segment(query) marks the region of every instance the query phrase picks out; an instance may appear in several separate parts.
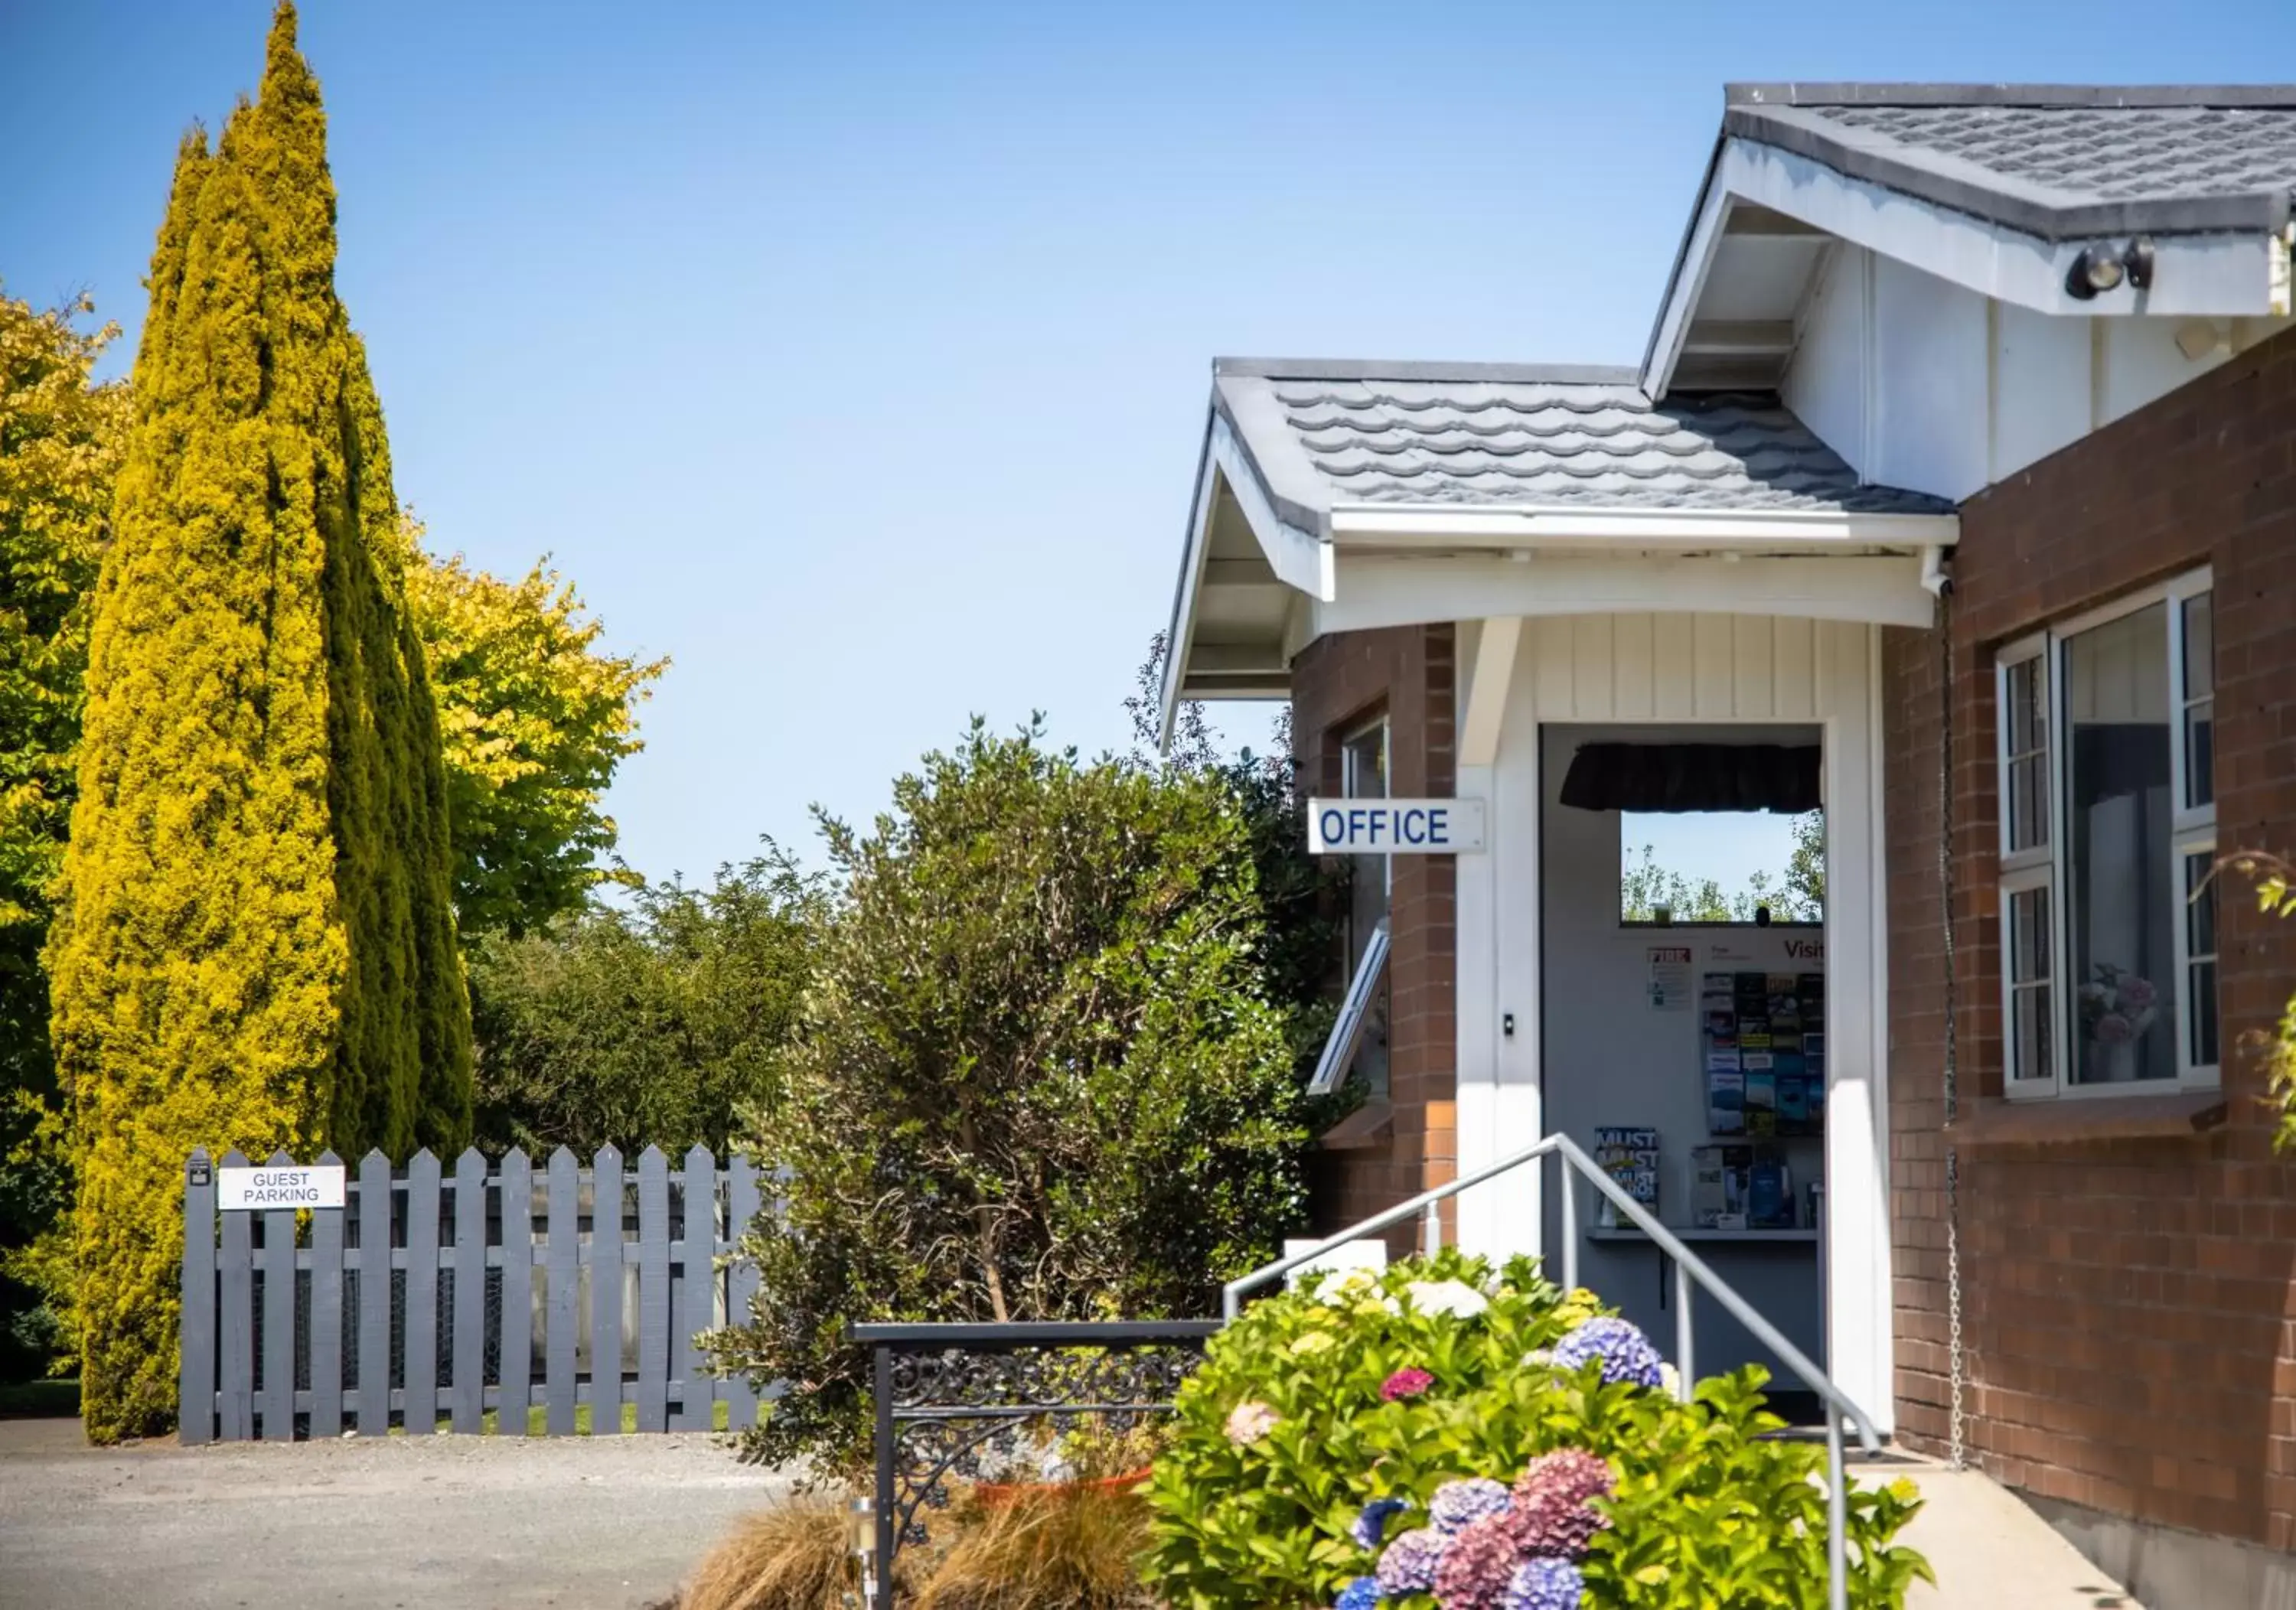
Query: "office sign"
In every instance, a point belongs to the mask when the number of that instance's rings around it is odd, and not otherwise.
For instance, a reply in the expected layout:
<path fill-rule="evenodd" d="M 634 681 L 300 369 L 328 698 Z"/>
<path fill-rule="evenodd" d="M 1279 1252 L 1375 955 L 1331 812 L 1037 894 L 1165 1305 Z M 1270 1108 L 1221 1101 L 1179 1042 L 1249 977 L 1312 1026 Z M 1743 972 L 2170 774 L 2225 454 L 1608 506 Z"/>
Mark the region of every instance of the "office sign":
<path fill-rule="evenodd" d="M 215 1171 L 217 1206 L 224 1211 L 340 1208 L 346 1205 L 346 1168 L 342 1165 L 278 1165 L 221 1166 Z"/>
<path fill-rule="evenodd" d="M 1484 849 L 1485 810 L 1483 800 L 1464 798 L 1386 799 L 1312 799 L 1308 805 L 1309 851 L 1320 854 L 1390 854 L 1472 853 Z"/>

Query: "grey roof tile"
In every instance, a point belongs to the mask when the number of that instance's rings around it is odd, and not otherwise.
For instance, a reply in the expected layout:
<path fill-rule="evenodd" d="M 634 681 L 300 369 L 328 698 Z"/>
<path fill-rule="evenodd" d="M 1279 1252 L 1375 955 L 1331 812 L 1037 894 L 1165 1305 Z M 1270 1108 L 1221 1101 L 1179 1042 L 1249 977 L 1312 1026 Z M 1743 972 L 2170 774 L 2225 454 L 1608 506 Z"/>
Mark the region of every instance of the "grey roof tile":
<path fill-rule="evenodd" d="M 1305 459 L 1323 512 L 1335 503 L 1944 513 L 1951 505 L 1932 497 L 1860 483 L 1854 470 L 1770 393 L 1674 396 L 1655 405 L 1633 384 L 1522 379 L 1337 378 L 1338 365 L 1318 365 L 1315 379 L 1247 372 L 1260 366 L 1222 361 L 1215 397 L 1257 467 Z"/>
<path fill-rule="evenodd" d="M 2288 87 L 2141 89 L 2054 86 L 1732 86 L 1725 132 L 1781 146 L 1849 174 L 2050 238 L 2128 230 L 2165 233 L 2284 227 L 2296 186 L 2296 91 Z"/>

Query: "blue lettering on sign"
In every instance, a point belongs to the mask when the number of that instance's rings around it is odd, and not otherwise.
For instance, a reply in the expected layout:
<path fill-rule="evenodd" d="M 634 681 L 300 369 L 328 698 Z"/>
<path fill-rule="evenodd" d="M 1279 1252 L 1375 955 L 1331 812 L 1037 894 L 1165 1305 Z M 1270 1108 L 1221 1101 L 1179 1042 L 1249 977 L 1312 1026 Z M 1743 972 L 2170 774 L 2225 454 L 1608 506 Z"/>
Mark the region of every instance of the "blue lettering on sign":
<path fill-rule="evenodd" d="M 1346 833 L 1345 813 L 1338 809 L 1327 808 L 1322 813 L 1319 828 L 1319 836 L 1327 845 L 1343 842 Z"/>
<path fill-rule="evenodd" d="M 1439 808 L 1429 812 L 1432 834 L 1431 842 L 1439 844 L 1447 844 L 1450 842 L 1447 819 L 1450 812 L 1447 809 Z"/>

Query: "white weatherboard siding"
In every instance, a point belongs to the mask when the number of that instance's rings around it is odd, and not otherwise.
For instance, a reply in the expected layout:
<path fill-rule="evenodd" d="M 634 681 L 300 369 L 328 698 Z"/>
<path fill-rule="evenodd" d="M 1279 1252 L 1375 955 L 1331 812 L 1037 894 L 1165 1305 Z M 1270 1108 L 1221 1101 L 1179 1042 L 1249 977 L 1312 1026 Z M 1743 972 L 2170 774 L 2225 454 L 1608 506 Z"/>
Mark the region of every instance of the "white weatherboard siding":
<path fill-rule="evenodd" d="M 2291 320 L 2259 316 L 2205 320 L 2141 315 L 2107 317 L 2048 313 L 1996 298 L 1861 247 L 1843 244 L 1827 258 L 1805 302 L 1780 392 L 1790 408 L 1867 481 L 1961 501 L 2209 372 L 2232 355 L 2289 327 Z M 2179 334 L 2218 338 L 2194 358 L 2178 347 Z"/>
<path fill-rule="evenodd" d="M 1828 1276 L 1831 1374 L 1887 1430 L 1891 1423 L 1890 1251 L 1887 1231 L 1886 960 L 1883 940 L 1878 628 L 1865 625 L 1759 616 L 1617 614 L 1523 621 L 1496 757 L 1488 767 L 1462 767 L 1458 789 L 1487 799 L 1488 852 L 1457 860 L 1458 1164 L 1463 1173 L 1531 1144 L 1545 1132 L 1542 1107 L 1538 726 L 1551 723 L 1811 722 L 1823 729 L 1828 824 L 1829 1116 L 1825 1140 L 1831 1236 Z M 1471 1250 L 1503 1252 L 1538 1248 L 1540 1196 L 1520 1173 L 1462 1197 L 1459 1237 Z M 1468 622 L 1458 663 L 1472 667 L 1482 629 Z"/>

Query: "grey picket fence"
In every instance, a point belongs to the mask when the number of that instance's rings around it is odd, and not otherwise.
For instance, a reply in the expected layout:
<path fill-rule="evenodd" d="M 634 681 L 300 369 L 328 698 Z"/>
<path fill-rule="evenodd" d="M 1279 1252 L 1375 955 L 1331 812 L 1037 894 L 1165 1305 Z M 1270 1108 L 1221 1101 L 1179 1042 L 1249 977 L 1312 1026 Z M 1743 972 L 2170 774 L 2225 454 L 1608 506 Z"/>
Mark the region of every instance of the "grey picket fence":
<path fill-rule="evenodd" d="M 539 1170 L 518 1149 L 495 1163 L 466 1150 L 448 1174 L 426 1149 L 399 1171 L 376 1152 L 348 1172 L 342 1209 L 221 1211 L 208 1154 L 196 1150 L 185 1165 L 179 1434 L 184 1443 L 363 1434 L 485 1432 L 489 1410 L 498 1434 L 573 1435 L 586 1404 L 594 1434 L 619 1434 L 628 1402 L 638 1431 L 712 1430 L 721 1402 L 730 1431 L 755 1424 L 758 1397 L 746 1380 L 711 1374 L 697 1336 L 746 1311 L 758 1287 L 754 1267 L 719 1265 L 760 1208 L 760 1175 L 745 1157 L 722 1165 L 697 1146 L 677 1168 L 651 1146 L 631 1168 L 609 1147 L 586 1168 L 562 1147 Z M 283 1152 L 269 1165 L 295 1166 Z M 222 1164 L 246 1165 L 235 1150 Z"/>

